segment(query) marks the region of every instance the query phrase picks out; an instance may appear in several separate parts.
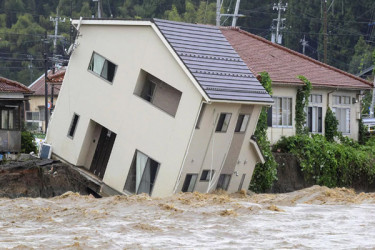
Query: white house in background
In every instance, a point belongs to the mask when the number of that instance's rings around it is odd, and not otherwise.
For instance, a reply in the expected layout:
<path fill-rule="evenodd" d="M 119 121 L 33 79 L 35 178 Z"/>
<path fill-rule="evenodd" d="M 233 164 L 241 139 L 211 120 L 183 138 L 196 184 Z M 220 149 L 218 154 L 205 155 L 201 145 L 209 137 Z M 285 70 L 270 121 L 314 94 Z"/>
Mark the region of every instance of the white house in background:
<path fill-rule="evenodd" d="M 217 27 L 158 20 L 149 21 L 99 20 L 72 21 L 79 28 L 78 45 L 71 56 L 57 104 L 47 134 L 47 142 L 53 146 L 53 156 L 75 165 L 82 166 L 96 175 L 115 190 L 128 194 L 148 193 L 153 196 L 167 196 L 180 191 L 210 191 L 220 188 L 233 192 L 248 187 L 255 164 L 263 159 L 256 142 L 250 139 L 255 129 L 262 106 L 273 104 L 272 99 L 230 45 Z"/>
<path fill-rule="evenodd" d="M 298 79 L 299 74 L 305 76 L 312 84 L 313 88 L 310 95 L 309 106 L 307 110 L 307 125 L 311 133 L 315 133 L 324 134 L 324 120 L 328 106 L 334 111 L 339 122 L 339 126 L 338 130 L 348 137 L 357 140 L 361 115 L 360 105 L 362 96 L 364 90 L 369 90 L 373 88 L 373 84 L 363 79 L 318 61 L 299 53 L 242 30 L 235 28 L 222 28 L 222 32 L 253 73 L 268 72 L 272 80 L 273 99 L 275 103 L 269 111 L 268 126 L 269 124 L 268 135 L 271 143 L 275 143 L 283 136 L 290 136 L 295 135 L 295 106 L 297 89 L 304 85 L 302 81 Z"/>

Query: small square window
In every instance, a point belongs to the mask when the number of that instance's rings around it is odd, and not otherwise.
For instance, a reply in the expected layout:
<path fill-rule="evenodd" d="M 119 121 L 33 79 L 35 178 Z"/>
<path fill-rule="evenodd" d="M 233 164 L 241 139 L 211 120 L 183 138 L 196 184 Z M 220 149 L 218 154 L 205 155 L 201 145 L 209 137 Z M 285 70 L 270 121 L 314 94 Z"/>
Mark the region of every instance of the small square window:
<path fill-rule="evenodd" d="M 209 181 L 211 179 L 212 181 L 214 174 L 215 171 L 213 170 L 203 170 L 201 176 L 200 181 Z"/>
<path fill-rule="evenodd" d="M 236 125 L 235 132 L 239 132 L 241 133 L 245 132 L 247 127 L 250 116 L 251 115 L 240 114 L 238 117 L 237 123 Z"/>
<path fill-rule="evenodd" d="M 90 63 L 88 69 L 93 72 L 112 83 L 115 74 L 116 68 L 117 66 L 113 63 L 105 59 L 105 58 L 94 52 L 90 61 Z"/>
<path fill-rule="evenodd" d="M 74 135 L 77 125 L 79 119 L 79 115 L 75 114 L 74 114 L 71 122 L 68 134 L 68 137 L 73 138 L 74 136 Z"/>
<path fill-rule="evenodd" d="M 217 132 L 226 132 L 229 126 L 230 121 L 231 117 L 231 114 L 229 113 L 221 113 L 217 124 L 216 131 Z"/>

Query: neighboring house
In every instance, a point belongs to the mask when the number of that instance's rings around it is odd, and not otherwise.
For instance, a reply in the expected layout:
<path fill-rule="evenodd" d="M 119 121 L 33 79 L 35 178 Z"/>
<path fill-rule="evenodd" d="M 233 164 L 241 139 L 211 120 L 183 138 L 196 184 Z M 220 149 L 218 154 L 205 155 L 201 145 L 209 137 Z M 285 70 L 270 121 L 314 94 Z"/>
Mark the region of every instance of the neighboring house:
<path fill-rule="evenodd" d="M 21 83 L 4 78 L 0 76 L 0 153 L 7 153 L 5 152 L 17 153 L 21 151 L 21 134 L 22 124 L 24 121 L 23 112 L 24 106 L 24 102 L 28 96 L 32 94 L 32 91 Z"/>
<path fill-rule="evenodd" d="M 255 164 L 263 159 L 256 142 L 250 139 L 255 129 L 261 109 L 273 103 L 272 99 L 216 27 L 159 20 L 147 21 L 93 20 L 72 21 L 80 29 L 76 47 L 71 56 L 57 104 L 47 134 L 47 142 L 52 145 L 54 156 L 74 165 L 82 166 L 93 173 L 115 190 L 128 194 L 146 193 L 155 196 L 166 196 L 181 191 L 210 191 L 220 188 L 233 192 L 248 187 Z"/>
<path fill-rule="evenodd" d="M 32 83 L 29 87 L 34 93 L 32 94 L 27 102 L 25 113 L 26 127 L 29 130 L 44 132 L 45 130 L 45 74 L 42 74 L 37 80 Z M 61 67 L 54 73 L 52 73 L 52 70 L 48 71 L 48 100 L 51 101 L 52 87 L 53 89 L 53 103 L 57 103 L 56 102 L 60 89 L 65 73 L 66 67 Z"/>
<path fill-rule="evenodd" d="M 360 105 L 363 92 L 372 88 L 373 84 L 365 80 L 343 71 L 323 63 L 257 36 L 241 30 L 232 28 L 228 29 L 223 28 L 222 32 L 253 73 L 268 72 L 272 80 L 273 99 L 275 103 L 269 111 L 268 123 L 270 127 L 268 131 L 268 135 L 271 143 L 275 143 L 283 136 L 290 136 L 295 135 L 295 105 L 297 89 L 303 86 L 302 81 L 298 79 L 298 75 L 303 75 L 312 83 L 313 89 L 312 89 L 307 110 L 307 127 L 311 133 L 315 133 L 324 134 L 324 120 L 328 106 L 334 111 L 339 122 L 338 130 L 348 137 L 358 140 L 358 132 L 359 120 L 361 117 L 361 109 Z"/>

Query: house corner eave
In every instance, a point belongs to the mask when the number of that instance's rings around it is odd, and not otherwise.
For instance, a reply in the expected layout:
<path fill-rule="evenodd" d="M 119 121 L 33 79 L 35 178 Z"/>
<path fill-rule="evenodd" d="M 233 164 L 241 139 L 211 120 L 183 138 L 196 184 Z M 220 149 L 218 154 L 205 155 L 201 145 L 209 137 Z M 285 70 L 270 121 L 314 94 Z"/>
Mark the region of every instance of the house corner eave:
<path fill-rule="evenodd" d="M 263 155 L 260 149 L 258 144 L 255 140 L 251 139 L 249 141 L 256 154 L 258 159 L 257 158 L 258 162 L 259 162 L 263 164 L 265 163 L 265 160 Z"/>
<path fill-rule="evenodd" d="M 182 69 L 202 96 L 205 102 L 211 102 L 211 100 L 206 93 L 202 88 L 195 78 L 191 73 L 184 63 L 166 39 L 157 26 L 154 22 L 151 22 L 151 26 L 160 39 L 161 39 L 163 43 L 167 48 L 169 52 L 170 52 L 177 62 Z"/>

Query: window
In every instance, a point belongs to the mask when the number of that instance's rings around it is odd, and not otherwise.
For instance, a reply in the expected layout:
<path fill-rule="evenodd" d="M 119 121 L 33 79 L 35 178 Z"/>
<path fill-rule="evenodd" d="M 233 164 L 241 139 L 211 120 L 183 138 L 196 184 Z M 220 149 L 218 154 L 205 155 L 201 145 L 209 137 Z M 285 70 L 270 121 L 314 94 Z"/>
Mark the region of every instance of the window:
<path fill-rule="evenodd" d="M 309 97 L 309 103 L 312 104 L 321 104 L 322 102 L 322 95 L 315 94 L 311 94 Z"/>
<path fill-rule="evenodd" d="M 230 122 L 231 116 L 231 114 L 229 113 L 221 113 L 219 117 L 216 129 L 216 132 L 226 132 L 228 128 Z"/>
<path fill-rule="evenodd" d="M 312 106 L 314 107 L 308 107 L 307 118 L 307 124 L 309 131 L 310 132 L 321 133 L 322 131 L 322 107 Z"/>
<path fill-rule="evenodd" d="M 243 174 L 239 185 L 238 191 L 241 191 L 243 187 L 243 185 L 245 178 L 246 174 Z"/>
<path fill-rule="evenodd" d="M 194 128 L 199 129 L 201 124 L 202 118 L 206 108 L 207 104 L 205 103 L 203 103 L 201 108 L 199 116 L 197 121 L 196 126 L 196 127 Z"/>
<path fill-rule="evenodd" d="M 240 114 L 238 117 L 237 123 L 236 125 L 235 132 L 239 132 L 241 133 L 245 132 L 247 127 L 250 116 L 251 115 Z"/>
<path fill-rule="evenodd" d="M 117 66 L 111 62 L 105 59 L 105 58 L 94 52 L 92 55 L 88 69 L 93 72 L 112 83 L 115 74 L 116 68 Z"/>
<path fill-rule="evenodd" d="M 213 170 L 203 170 L 201 176 L 200 181 L 207 181 L 212 180 L 215 171 Z"/>
<path fill-rule="evenodd" d="M 187 174 L 181 191 L 184 192 L 193 192 L 194 190 L 195 185 L 198 175 L 199 174 Z"/>
<path fill-rule="evenodd" d="M 69 130 L 68 137 L 73 138 L 74 136 L 74 135 L 77 125 L 79 119 L 79 115 L 75 114 L 74 114 L 71 122 Z"/>
<path fill-rule="evenodd" d="M 129 170 L 128 176 L 123 190 L 134 194 L 138 194 L 145 193 L 151 195 L 155 182 L 160 164 L 146 155 L 137 150 L 135 153 L 132 164 Z"/>
<path fill-rule="evenodd" d="M 349 105 L 351 104 L 350 97 L 351 96 L 340 96 L 334 95 L 333 98 L 333 104 L 336 105 Z"/>
<path fill-rule="evenodd" d="M 38 112 L 26 112 L 26 120 L 29 121 L 39 121 L 40 117 L 40 113 Z"/>
<path fill-rule="evenodd" d="M 134 93 L 143 99 L 149 102 L 155 106 L 173 116 L 175 116 L 177 111 L 178 107 L 182 94 L 183 93 L 169 85 L 161 80 L 142 70 Z"/>
<path fill-rule="evenodd" d="M 272 126 L 275 127 L 291 127 L 292 125 L 292 98 L 284 97 L 275 97 L 273 98 L 275 103 L 272 108 Z"/>
<path fill-rule="evenodd" d="M 338 127 L 338 131 L 344 133 L 350 133 L 350 108 L 332 108 L 332 110 L 335 114 L 336 118 L 338 121 L 339 122 Z"/>
<path fill-rule="evenodd" d="M 14 109 L 2 109 L 1 112 L 1 129 L 10 130 L 16 129 L 15 126 L 15 114 Z"/>
<path fill-rule="evenodd" d="M 229 184 L 231 177 L 231 175 L 225 174 L 221 174 L 218 181 L 216 189 L 221 189 L 227 191 L 228 189 Z"/>

